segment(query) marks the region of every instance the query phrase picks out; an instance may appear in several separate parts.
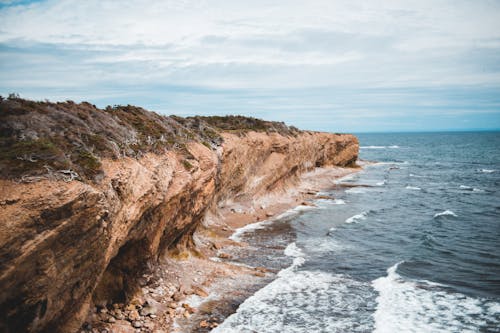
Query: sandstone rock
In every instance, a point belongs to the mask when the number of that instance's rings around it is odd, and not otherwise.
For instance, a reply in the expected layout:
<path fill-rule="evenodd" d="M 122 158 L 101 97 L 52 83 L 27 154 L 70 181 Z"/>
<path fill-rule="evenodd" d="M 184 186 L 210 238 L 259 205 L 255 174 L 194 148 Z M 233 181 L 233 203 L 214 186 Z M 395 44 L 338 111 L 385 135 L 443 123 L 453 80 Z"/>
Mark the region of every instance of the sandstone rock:
<path fill-rule="evenodd" d="M 180 292 L 179 291 L 175 292 L 172 296 L 172 299 L 175 301 L 179 301 L 183 298 L 183 294 Z"/>
<path fill-rule="evenodd" d="M 191 314 L 197 311 L 196 310 L 196 309 L 192 307 L 188 304 L 187 303 L 183 303 L 182 306 L 185 310 Z"/>
<path fill-rule="evenodd" d="M 222 259 L 230 259 L 231 257 L 231 255 L 223 252 L 219 253 L 218 252 L 218 257 Z"/>
<path fill-rule="evenodd" d="M 119 320 L 123 320 L 125 317 L 122 311 L 118 309 L 115 309 L 113 314 L 115 318 Z"/>
<path fill-rule="evenodd" d="M 174 309 L 175 309 L 179 306 L 178 303 L 174 302 L 170 302 L 168 305 L 169 308 Z"/>
<path fill-rule="evenodd" d="M 94 304 L 106 304 L 136 290 L 143 269 L 163 251 L 174 246 L 185 248 L 195 245 L 192 236 L 208 209 L 216 208 L 218 203 L 236 197 L 244 189 L 250 197 L 258 198 L 272 190 L 286 189 L 291 180 L 314 166 L 353 165 L 358 155 L 358 142 L 354 136 L 323 133 L 297 132 L 295 136 L 246 131 L 241 134 L 217 133 L 224 141 L 224 147 L 217 152 L 208 149 L 194 139 L 183 144 L 197 166 L 187 173 L 182 162 L 186 157 L 172 148 L 161 154 L 150 152 L 142 155 L 132 151 L 130 157 L 122 157 L 120 150 L 115 160 L 102 155 L 97 159 L 103 179 L 94 181 L 42 180 L 36 183 L 18 183 L 4 178 L 0 179 L 1 219 L 10 223 L 0 225 L 0 256 L 3 260 L 0 264 L 2 293 L 0 322 L 7 332 L 70 332 L 84 321 L 91 299 Z M 130 133 L 130 127 L 119 125 L 107 112 L 87 106 L 73 105 L 66 110 L 68 117 L 78 117 L 77 111 L 94 115 L 92 126 L 101 126 L 98 119 L 106 119 L 120 130 L 114 134 Z M 59 129 L 62 104 L 37 115 L 41 117 L 54 117 L 49 123 Z M 17 122 L 23 116 L 29 126 L 38 126 L 27 107 L 26 112 L 11 115 Z M 177 122 L 173 119 L 162 120 L 150 115 L 166 129 Z M 126 308 L 130 312 L 142 307 L 143 302 Z M 68 128 L 68 133 L 75 133 L 82 128 Z M 145 111 L 134 109 L 135 114 L 143 116 Z M 102 229 L 102 221 L 107 222 L 106 233 Z M 185 133 L 180 125 L 172 129 Z M 283 154 L 282 151 L 293 150 L 294 154 Z M 107 133 L 94 128 L 92 133 Z"/>
<path fill-rule="evenodd" d="M 134 309 L 135 310 L 130 311 L 128 315 L 128 319 L 132 321 L 136 321 L 140 319 L 141 318 L 138 312 Z"/>
<path fill-rule="evenodd" d="M 146 316 L 153 315 L 157 313 L 157 309 L 151 306 L 146 306 L 140 310 L 140 315 L 142 316 Z"/>
<path fill-rule="evenodd" d="M 130 311 L 134 310 L 136 309 L 135 305 L 131 304 L 128 304 L 125 308 L 125 310 Z"/>
<path fill-rule="evenodd" d="M 203 289 L 201 287 L 197 287 L 195 288 L 194 289 L 194 294 L 199 295 L 197 296 L 204 297 L 202 298 L 208 297 L 208 293 Z"/>

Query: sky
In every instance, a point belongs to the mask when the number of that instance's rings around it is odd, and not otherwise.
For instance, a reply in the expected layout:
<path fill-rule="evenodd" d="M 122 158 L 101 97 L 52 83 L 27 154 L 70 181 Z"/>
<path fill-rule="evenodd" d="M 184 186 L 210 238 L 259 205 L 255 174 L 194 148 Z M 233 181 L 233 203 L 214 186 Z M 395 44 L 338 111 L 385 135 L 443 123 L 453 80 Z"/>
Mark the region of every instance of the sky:
<path fill-rule="evenodd" d="M 164 1 L 142 0 L 118 1 L 94 0 L 0 0 L 0 94 L 6 96 L 13 91 L 28 99 L 58 101 L 88 101 L 100 107 L 118 104 L 133 104 L 167 115 L 216 115 L 237 114 L 285 122 L 303 129 L 339 132 L 426 131 L 481 129 L 500 129 L 500 1 L 427 0 L 409 1 L 374 0 L 368 1 L 346 0 L 286 0 L 278 1 L 262 0 L 242 1 L 234 0 Z"/>

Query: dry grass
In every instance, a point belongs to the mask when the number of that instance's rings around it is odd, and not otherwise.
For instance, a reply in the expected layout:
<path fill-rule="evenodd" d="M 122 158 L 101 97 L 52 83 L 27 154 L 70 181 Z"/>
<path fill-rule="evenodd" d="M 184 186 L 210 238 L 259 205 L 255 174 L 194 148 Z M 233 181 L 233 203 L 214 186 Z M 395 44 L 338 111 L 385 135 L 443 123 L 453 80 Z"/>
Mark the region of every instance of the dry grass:
<path fill-rule="evenodd" d="M 87 102 L 77 104 L 71 101 L 56 103 L 26 100 L 14 95 L 5 98 L 0 97 L 0 178 L 30 181 L 60 175 L 71 175 L 70 180 L 77 179 L 83 181 L 99 181 L 103 174 L 101 158 L 112 158 L 116 159 L 126 156 L 137 158 L 148 152 L 163 153 L 168 150 L 176 150 L 187 158 L 192 158 L 186 148 L 186 143 L 194 141 L 199 142 L 210 148 L 214 148 L 222 144 L 221 132 L 228 131 L 243 135 L 249 131 L 276 132 L 285 135 L 296 135 L 299 131 L 282 123 L 265 121 L 241 116 L 211 117 L 192 117 L 164 116 L 133 106 L 109 106 L 103 110 Z M 185 166 L 189 169 L 188 161 Z"/>

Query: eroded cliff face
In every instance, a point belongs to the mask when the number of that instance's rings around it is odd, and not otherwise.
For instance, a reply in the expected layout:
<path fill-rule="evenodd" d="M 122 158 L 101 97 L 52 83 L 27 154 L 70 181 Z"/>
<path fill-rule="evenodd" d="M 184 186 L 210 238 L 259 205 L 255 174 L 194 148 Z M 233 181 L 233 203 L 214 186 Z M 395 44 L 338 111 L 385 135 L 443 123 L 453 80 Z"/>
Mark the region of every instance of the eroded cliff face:
<path fill-rule="evenodd" d="M 214 212 L 222 201 L 237 199 L 253 199 L 274 191 L 281 191 L 293 184 L 299 174 L 318 166 L 354 166 L 358 152 L 358 142 L 355 136 L 308 132 L 290 135 L 249 131 L 244 134 L 222 133 L 223 141 L 221 146 L 211 148 L 198 142 L 191 142 L 186 145 L 189 157 L 176 151 L 162 153 L 148 152 L 141 157 L 101 158 L 103 174 L 98 182 L 65 181 L 56 179 L 25 183 L 4 179 L 0 180 L 0 287 L 0 332 L 75 332 L 80 326 L 90 305 L 125 301 L 137 289 L 137 280 L 145 269 L 170 249 L 194 246 L 192 236 L 209 209 Z"/>

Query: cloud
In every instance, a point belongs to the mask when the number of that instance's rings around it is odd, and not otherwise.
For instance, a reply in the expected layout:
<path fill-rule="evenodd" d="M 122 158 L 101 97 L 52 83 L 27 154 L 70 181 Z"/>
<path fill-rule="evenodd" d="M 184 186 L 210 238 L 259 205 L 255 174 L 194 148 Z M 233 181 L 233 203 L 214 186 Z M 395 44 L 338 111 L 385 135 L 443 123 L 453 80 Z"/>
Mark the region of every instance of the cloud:
<path fill-rule="evenodd" d="M 298 119 L 293 112 L 316 111 L 320 114 L 349 118 L 349 112 L 382 116 L 375 111 L 390 104 L 395 90 L 408 89 L 405 94 L 407 103 L 427 100 L 431 103 L 455 105 L 451 96 L 444 100 L 438 91 L 483 91 L 500 90 L 500 3 L 489 1 L 422 0 L 418 1 L 342 1 L 318 0 L 314 2 L 257 0 L 252 2 L 212 0 L 159 1 L 147 0 L 118 1 L 76 0 L 16 1 L 0 1 L 0 68 L 3 74 L 0 80 L 0 92 L 17 91 L 28 97 L 69 98 L 106 103 L 145 103 L 160 111 L 215 113 L 231 109 L 235 113 L 261 114 L 269 119 L 278 110 L 289 110 L 284 119 Z M 492 104 L 465 94 L 478 108 L 487 107 L 491 109 Z M 155 97 L 147 91 L 165 95 L 175 102 Z M 446 112 L 463 114 L 462 109 L 449 107 Z M 355 94 L 370 89 L 378 90 L 378 94 Z M 346 88 L 350 93 L 339 103 L 339 96 Z M 262 97 L 261 92 L 272 92 L 273 96 Z M 365 100 L 362 107 L 358 105 L 359 95 Z M 434 104 L 427 110 L 441 110 Z M 498 112 L 498 97 L 493 104 Z M 397 105 L 403 109 L 404 101 Z"/>

